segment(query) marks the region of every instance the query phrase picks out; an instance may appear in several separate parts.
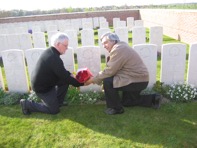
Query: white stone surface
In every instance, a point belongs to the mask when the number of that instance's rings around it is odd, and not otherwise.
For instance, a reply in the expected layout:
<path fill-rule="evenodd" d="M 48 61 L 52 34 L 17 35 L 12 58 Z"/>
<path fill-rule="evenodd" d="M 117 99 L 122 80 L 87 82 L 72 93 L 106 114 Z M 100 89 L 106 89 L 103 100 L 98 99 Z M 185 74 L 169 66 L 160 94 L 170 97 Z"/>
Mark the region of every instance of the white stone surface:
<path fill-rule="evenodd" d="M 197 43 L 194 43 L 190 45 L 189 57 L 188 62 L 188 68 L 187 79 L 187 83 L 190 84 L 191 84 L 197 87 L 197 64 L 196 66 L 197 60 Z"/>
<path fill-rule="evenodd" d="M 29 92 L 29 86 L 28 82 L 27 73 L 25 65 L 24 54 L 23 50 L 11 49 L 2 52 L 2 56 L 4 67 L 6 78 L 9 92 L 16 92 L 25 93 Z"/>
<path fill-rule="evenodd" d="M 82 46 L 94 46 L 94 33 L 93 29 L 84 29 L 82 30 L 81 31 L 81 40 Z"/>
<path fill-rule="evenodd" d="M 7 35 L 0 35 L 0 52 L 5 50 L 9 49 L 8 43 L 7 40 Z M 1 54 L 0 53 L 0 55 L 1 55 Z"/>
<path fill-rule="evenodd" d="M 161 72 L 160 81 L 163 82 L 165 83 L 163 84 L 183 83 L 184 82 L 184 78 L 186 59 L 186 46 L 185 44 L 175 43 L 168 43 L 170 44 L 166 44 L 162 45 L 161 56 Z"/>
<path fill-rule="evenodd" d="M 139 45 L 134 45 L 133 48 L 140 56 L 141 57 L 149 72 L 149 82 L 148 87 L 153 87 L 153 86 L 156 81 L 157 67 L 157 46 L 153 44 L 137 44 Z"/>
<path fill-rule="evenodd" d="M 32 39 L 32 38 L 31 34 L 27 33 L 22 33 L 24 34 L 18 34 L 19 39 L 20 43 L 20 48 L 18 48 L 24 50 L 28 49 L 33 48 Z"/>
<path fill-rule="evenodd" d="M 98 29 L 98 38 L 99 46 L 101 50 L 101 55 L 105 55 L 106 57 L 110 54 L 108 52 L 103 46 L 100 39 L 102 35 L 108 32 L 110 32 L 110 29 L 108 28 L 100 28 L 102 29 Z"/>
<path fill-rule="evenodd" d="M 100 52 L 100 48 L 96 46 L 84 46 L 77 49 L 77 54 L 78 68 L 85 68 L 87 67 L 92 73 L 94 75 L 98 74 L 101 69 L 101 61 Z M 94 84 L 90 84 L 92 85 L 84 86 L 80 87 L 80 91 L 101 91 L 101 86 Z"/>
<path fill-rule="evenodd" d="M 20 44 L 20 40 L 18 35 L 16 34 L 9 34 L 8 36 L 7 34 L 7 39 L 8 49 L 20 49 L 21 48 Z"/>
<path fill-rule="evenodd" d="M 127 26 L 129 31 L 131 31 L 134 26 L 134 17 L 127 17 Z"/>
<path fill-rule="evenodd" d="M 78 46 L 78 41 L 77 30 L 65 30 L 64 32 L 68 35 L 69 39 L 69 47 L 73 48 L 74 51 L 74 53 L 77 48 Z"/>
<path fill-rule="evenodd" d="M 34 48 L 46 48 L 46 42 L 45 33 L 41 32 L 34 32 L 36 33 L 32 33 L 33 45 Z"/>
<path fill-rule="evenodd" d="M 101 21 L 103 22 L 100 22 L 100 29 L 105 28 L 109 28 L 109 23 L 105 21 Z"/>
<path fill-rule="evenodd" d="M 152 26 L 154 27 L 150 27 L 150 35 L 149 36 L 150 40 L 150 44 L 156 44 L 157 46 L 157 51 L 160 52 L 161 52 L 161 48 L 163 41 L 163 27 L 161 26 Z"/>
<path fill-rule="evenodd" d="M 126 27 L 120 27 L 122 28 L 117 27 L 116 29 L 115 27 L 115 32 L 118 36 L 120 40 L 120 41 L 124 41 L 124 42 L 128 43 L 128 37 L 129 39 L 128 34 L 128 28 Z"/>
<path fill-rule="evenodd" d="M 118 21 L 117 21 L 116 25 L 118 26 L 116 26 L 117 28 L 126 27 L 126 21 L 120 21 L 122 20 Z"/>
<path fill-rule="evenodd" d="M 99 18 L 97 17 L 93 17 L 93 28 L 95 29 L 99 27 Z"/>
<path fill-rule="evenodd" d="M 3 90 L 5 90 L 5 86 L 3 77 L 2 73 L 2 69 L 0 67 L 0 88 Z"/>
<path fill-rule="evenodd" d="M 25 50 L 25 56 L 27 63 L 29 78 L 31 79 L 31 74 L 34 69 L 39 58 L 42 53 L 45 49 L 46 48 L 33 48 Z"/>
<path fill-rule="evenodd" d="M 65 69 L 72 73 L 76 72 L 75 71 L 74 55 L 74 51 L 73 48 L 69 47 L 66 51 L 65 54 L 61 55 L 60 57 L 62 60 L 64 64 Z"/>
<path fill-rule="evenodd" d="M 113 18 L 113 28 L 115 29 L 117 26 L 117 22 L 120 21 L 120 18 Z"/>
<path fill-rule="evenodd" d="M 32 26 L 32 32 L 42 32 L 41 29 L 41 27 L 37 25 L 38 26 Z"/>
<path fill-rule="evenodd" d="M 132 32 L 132 45 L 141 44 L 147 43 L 146 42 L 146 31 L 145 27 L 133 27 Z"/>
<path fill-rule="evenodd" d="M 51 43 L 51 37 L 59 31 L 51 31 L 47 33 L 47 39 L 49 48 L 51 45 L 50 41 Z"/>
<path fill-rule="evenodd" d="M 93 22 L 92 18 L 82 18 L 82 28 L 85 29 L 93 29 Z"/>
<path fill-rule="evenodd" d="M 134 23 L 135 28 L 136 27 L 140 26 L 143 27 L 144 25 L 144 24 L 143 20 L 135 20 Z"/>
<path fill-rule="evenodd" d="M 57 25 L 48 25 L 47 28 L 47 32 L 52 31 L 58 31 L 58 29 Z"/>

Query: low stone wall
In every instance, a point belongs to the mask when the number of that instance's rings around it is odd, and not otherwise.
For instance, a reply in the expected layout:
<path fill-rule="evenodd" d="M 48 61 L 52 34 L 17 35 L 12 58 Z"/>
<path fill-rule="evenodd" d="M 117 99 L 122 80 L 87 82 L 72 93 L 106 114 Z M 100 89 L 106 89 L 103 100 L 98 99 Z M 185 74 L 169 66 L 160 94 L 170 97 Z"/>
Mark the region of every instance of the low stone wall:
<path fill-rule="evenodd" d="M 158 26 L 162 26 L 163 28 L 163 33 L 180 41 L 191 44 L 197 42 L 197 10 L 183 10 L 159 9 L 141 9 L 140 12 L 140 18 L 144 21 L 144 25 L 145 27 Z"/>
<path fill-rule="evenodd" d="M 109 25 L 112 25 L 113 23 L 113 18 L 119 18 L 122 20 L 126 20 L 127 17 L 134 17 L 135 21 L 136 20 L 140 19 L 139 10 L 120 10 L 118 11 L 111 11 L 93 12 L 88 12 L 70 13 L 55 14 L 45 15 L 39 15 L 33 16 L 19 17 L 1 18 L 0 19 L 0 23 L 10 23 L 21 22 L 38 21 L 55 20 L 68 19 L 85 18 L 101 17 L 105 17 L 109 23 Z"/>
<path fill-rule="evenodd" d="M 112 11 L 94 12 L 72 13 L 56 14 L 48 15 L 30 16 L 24 17 L 6 18 L 2 18 L 0 19 L 0 23 L 7 23 L 22 22 L 35 21 L 50 20 L 71 19 L 79 18 L 100 17 L 105 17 L 109 23 L 109 25 L 113 25 L 113 18 L 119 18 L 126 21 L 127 16 L 128 17 L 132 17 L 136 20 L 142 19 L 144 22 L 144 26 L 146 27 L 157 26 L 162 26 L 163 28 L 163 32 L 164 34 L 179 40 L 186 43 L 192 43 L 197 42 L 197 10 L 181 10 L 161 9 L 142 9 L 138 10 L 120 10 Z"/>

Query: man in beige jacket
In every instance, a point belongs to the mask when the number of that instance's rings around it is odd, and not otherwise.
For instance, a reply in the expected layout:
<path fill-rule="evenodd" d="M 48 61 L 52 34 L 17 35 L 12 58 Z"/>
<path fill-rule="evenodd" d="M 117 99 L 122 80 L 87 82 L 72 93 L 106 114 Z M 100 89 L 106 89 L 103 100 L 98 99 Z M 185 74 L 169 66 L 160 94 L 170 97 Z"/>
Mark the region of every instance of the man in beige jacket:
<path fill-rule="evenodd" d="M 101 41 L 104 47 L 109 53 L 108 62 L 107 60 L 106 68 L 95 76 L 90 78 L 90 79 L 84 83 L 88 85 L 92 83 L 101 84 L 103 83 L 106 100 L 107 110 L 106 108 L 105 113 L 111 115 L 116 114 L 120 114 L 124 112 L 123 106 L 127 107 L 136 105 L 143 106 L 152 106 L 155 101 L 155 97 L 144 97 L 140 96 L 140 92 L 146 88 L 148 84 L 149 80 L 149 74 L 147 69 L 145 65 L 140 57 L 127 43 L 120 41 L 118 36 L 114 33 L 109 33 L 104 34 L 101 38 Z M 119 91 L 122 91 L 122 101 L 119 95 Z M 158 101 L 157 103 L 156 105 L 158 105 Z"/>

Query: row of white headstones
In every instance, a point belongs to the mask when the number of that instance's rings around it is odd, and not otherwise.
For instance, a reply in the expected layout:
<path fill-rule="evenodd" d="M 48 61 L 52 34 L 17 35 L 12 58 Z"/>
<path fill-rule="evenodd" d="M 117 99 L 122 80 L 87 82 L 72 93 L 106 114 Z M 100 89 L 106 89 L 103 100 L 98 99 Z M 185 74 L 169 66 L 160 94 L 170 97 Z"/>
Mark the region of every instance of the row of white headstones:
<path fill-rule="evenodd" d="M 161 57 L 160 80 L 162 82 L 165 84 L 184 83 L 192 84 L 197 87 L 197 67 L 195 64 L 197 61 L 197 43 L 191 44 L 189 48 L 189 53 L 188 66 L 186 63 L 186 44 L 178 43 L 171 43 L 167 44 L 163 44 L 161 47 Z M 0 86 L 5 89 L 4 83 L 6 78 L 7 86 L 9 91 L 14 92 L 25 93 L 30 91 L 30 85 L 28 78 L 31 78 L 31 73 L 33 69 L 36 65 L 36 63 L 41 53 L 47 49 L 43 48 L 33 48 L 25 50 L 17 49 L 13 49 L 5 50 L 1 52 L 2 59 L 5 72 L 5 78 L 2 77 L 2 72 L 0 73 L 1 77 Z M 75 53 L 76 51 L 78 68 L 89 68 L 91 72 L 95 75 L 101 70 L 101 50 L 99 46 L 83 46 L 76 48 Z M 138 45 L 133 45 L 133 49 L 141 56 L 149 71 L 150 77 L 149 87 L 152 87 L 156 81 L 157 73 L 157 56 L 158 52 L 157 49 L 157 45 L 153 44 L 136 44 Z M 72 73 L 76 72 L 75 68 L 74 51 L 70 46 L 68 51 L 63 55 L 61 55 L 65 68 Z M 83 86 L 79 89 L 82 91 L 101 91 L 101 86 L 90 84 L 92 85 L 87 86 Z M 186 67 L 187 67 L 187 76 L 186 81 L 184 79 Z"/>
<path fill-rule="evenodd" d="M 56 29 L 55 31 L 51 31 L 46 34 L 43 32 L 35 32 L 31 34 L 30 33 L 12 34 L 4 34 L 0 35 L 0 51 L 2 51 L 12 49 L 20 49 L 25 50 L 33 48 L 45 48 L 47 47 L 47 43 L 48 41 L 50 47 L 50 39 L 52 35 L 58 32 Z M 69 46 L 73 48 L 75 53 L 75 50 L 79 47 L 79 42 L 78 38 L 79 36 L 81 40 L 81 44 L 80 46 L 95 46 L 95 39 L 94 30 L 92 29 L 83 29 L 79 32 L 75 30 L 65 30 L 64 32 L 68 35 L 70 40 L 69 42 Z M 127 27 L 118 27 L 114 29 L 114 32 L 119 36 L 120 40 L 128 43 L 134 45 L 141 44 L 145 44 L 146 42 L 146 28 L 142 26 L 140 27 L 133 27 L 132 32 L 132 40 L 129 40 L 129 31 Z M 163 40 L 163 28 L 160 26 L 155 26 L 150 28 L 149 41 L 150 44 L 155 44 L 157 45 L 157 49 L 160 53 L 161 49 L 161 47 Z M 105 54 L 105 50 L 102 47 L 101 43 L 99 39 L 104 33 L 109 32 L 112 30 L 109 28 L 101 28 L 97 30 L 98 32 L 98 45 L 101 49 L 101 54 Z"/>

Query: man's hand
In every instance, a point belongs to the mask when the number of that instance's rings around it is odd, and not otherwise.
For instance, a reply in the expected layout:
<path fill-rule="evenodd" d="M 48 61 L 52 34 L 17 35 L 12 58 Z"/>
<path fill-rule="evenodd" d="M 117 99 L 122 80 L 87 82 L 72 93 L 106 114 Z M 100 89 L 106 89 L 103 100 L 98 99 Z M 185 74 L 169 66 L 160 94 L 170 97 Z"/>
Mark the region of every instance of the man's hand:
<path fill-rule="evenodd" d="M 91 78 L 87 80 L 84 84 L 86 86 L 91 84 L 92 82 L 93 84 L 93 78 L 91 76 Z"/>

